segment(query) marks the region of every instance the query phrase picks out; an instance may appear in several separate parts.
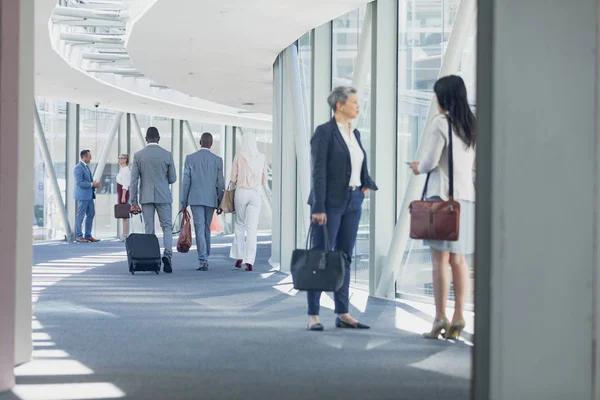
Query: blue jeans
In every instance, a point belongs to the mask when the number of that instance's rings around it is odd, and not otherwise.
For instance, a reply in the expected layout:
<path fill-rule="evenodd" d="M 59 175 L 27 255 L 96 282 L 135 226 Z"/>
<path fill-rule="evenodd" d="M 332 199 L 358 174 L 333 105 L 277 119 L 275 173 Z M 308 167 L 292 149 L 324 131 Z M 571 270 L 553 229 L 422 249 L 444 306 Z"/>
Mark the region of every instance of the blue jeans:
<path fill-rule="evenodd" d="M 194 224 L 198 258 L 200 265 L 208 261 L 208 256 L 210 255 L 211 239 L 211 234 L 210 227 L 213 217 L 215 208 L 196 205 L 191 206 L 191 208 Z"/>
<path fill-rule="evenodd" d="M 347 257 L 344 282 L 342 286 L 338 291 L 334 292 L 335 314 L 341 314 L 348 313 L 349 307 L 349 290 L 351 270 L 350 272 L 351 257 L 355 246 L 364 197 L 364 193 L 360 190 L 350 191 L 347 203 L 338 208 L 327 208 L 326 212 L 327 216 L 327 229 L 332 249 L 343 251 Z M 307 291 L 308 311 L 308 315 L 319 315 L 321 291 Z M 312 248 L 319 249 L 325 249 L 324 229 L 315 225 L 313 229 Z"/>
<path fill-rule="evenodd" d="M 76 233 L 76 239 L 85 238 L 87 239 L 92 237 L 91 233 L 92 229 L 93 220 L 95 215 L 95 207 L 94 200 L 77 200 L 77 205 L 78 205 L 75 223 Z M 85 236 L 83 235 L 82 228 L 82 224 L 85 216 Z"/>

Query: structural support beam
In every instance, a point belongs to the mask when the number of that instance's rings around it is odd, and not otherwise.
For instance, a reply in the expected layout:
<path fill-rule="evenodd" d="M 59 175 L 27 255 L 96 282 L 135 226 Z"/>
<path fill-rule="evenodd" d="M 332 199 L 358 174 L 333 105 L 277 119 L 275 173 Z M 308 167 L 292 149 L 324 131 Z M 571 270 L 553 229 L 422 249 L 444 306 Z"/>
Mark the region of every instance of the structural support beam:
<path fill-rule="evenodd" d="M 274 268 L 281 268 L 282 229 L 282 199 L 283 195 L 282 190 L 282 161 L 283 159 L 281 150 L 283 130 L 282 128 L 283 118 L 282 112 L 283 92 L 283 79 L 282 75 L 283 68 L 281 54 L 276 59 L 273 65 L 273 125 L 272 130 L 273 134 L 272 151 L 273 155 L 272 164 L 272 216 L 273 214 L 271 229 L 272 233 L 271 256 L 269 263 Z"/>
<path fill-rule="evenodd" d="M 136 137 L 140 144 L 142 148 L 146 145 L 145 136 L 142 132 L 136 115 L 135 114 L 131 114 L 131 121 L 132 131 Z"/>
<path fill-rule="evenodd" d="M 18 177 L 18 182 L 14 187 L 18 194 L 18 202 L 16 213 L 18 224 L 14 232 L 14 236 L 17 242 L 15 250 L 16 256 L 17 278 L 16 282 L 15 357 L 15 365 L 19 365 L 32 360 L 33 344 L 31 339 L 32 329 L 32 298 L 31 294 L 32 284 L 32 268 L 33 260 L 31 227 L 21 221 L 30 220 L 33 208 L 33 189 L 31 184 L 34 175 L 31 163 L 31 151 L 34 147 L 34 138 L 32 134 L 33 125 L 31 118 L 35 105 L 31 100 L 34 94 L 34 33 L 32 27 L 34 23 L 34 3 L 22 0 L 14 3 L 20 4 L 19 27 L 18 33 L 19 37 L 19 63 L 18 80 L 19 84 L 18 107 L 18 115 L 19 123 L 18 130 L 10 133 L 17 133 L 19 145 L 18 152 L 18 163 L 14 164 L 18 172 L 12 174 Z M 0 84 L 0 91 L 4 83 L 4 78 Z M 6 254 L 5 249 L 1 249 L 1 254 Z M 0 54 L 0 59 L 4 58 L 6 54 Z M 17 75 L 13 75 L 11 79 L 16 79 Z M 6 240 L 3 234 L 0 240 Z M 7 187 L 1 182 L 0 187 Z M 2 111 L 0 119 L 4 119 Z M 2 215 L 3 225 L 5 220 Z"/>
<path fill-rule="evenodd" d="M 231 126 L 224 126 L 221 138 L 221 154 L 223 155 L 224 169 L 224 178 L 226 187 L 229 184 L 233 162 L 236 151 L 236 128 Z M 234 220 L 232 214 L 223 214 L 220 216 L 223 224 L 225 234 L 229 234 L 233 233 L 234 225 Z"/>
<path fill-rule="evenodd" d="M 403 199 L 394 231 L 392 242 L 388 254 L 388 258 L 376 288 L 375 295 L 380 297 L 395 298 L 395 282 L 403 265 L 397 260 L 402 260 L 405 252 L 409 237 L 409 230 L 410 214 L 408 208 L 410 202 L 417 199 L 421 192 L 424 182 L 424 176 L 411 176 L 407 185 L 407 189 Z M 439 76 L 446 76 L 457 72 L 459 68 L 462 52 L 471 27 L 475 20 L 476 6 L 475 0 L 461 0 L 454 23 L 454 27 L 450 36 L 447 49 L 440 69 Z M 428 141 L 431 122 L 438 111 L 434 100 L 432 100 L 427 119 L 421 138 L 420 144 L 417 152 L 416 159 L 422 159 L 426 147 L 422 145 Z"/>
<path fill-rule="evenodd" d="M 297 236 L 299 220 L 305 216 L 298 214 L 298 180 L 297 176 L 298 164 L 298 158 L 289 156 L 296 153 L 296 132 L 298 128 L 295 120 L 298 116 L 290 95 L 289 80 L 293 79 L 288 75 L 291 67 L 286 64 L 295 60 L 285 56 L 285 52 L 292 50 L 296 51 L 296 45 L 292 45 L 284 51 L 284 56 L 279 58 L 283 65 L 282 72 L 282 122 L 280 130 L 280 160 L 281 181 L 280 185 L 281 195 L 281 224 L 280 228 L 281 250 L 280 270 L 289 273 L 292 252 L 297 246 Z"/>
<path fill-rule="evenodd" d="M 183 120 L 184 125 L 183 126 L 185 134 L 191 142 L 193 144 L 195 151 L 199 151 L 199 140 L 200 139 L 196 140 L 193 135 L 193 132 L 189 123 L 186 119 L 184 122 Z M 220 153 L 223 154 L 225 153 Z"/>
<path fill-rule="evenodd" d="M 531 7 L 531 3 L 514 0 L 490 0 L 480 3 L 479 17 L 477 110 L 478 122 L 476 201 L 476 278 L 475 302 L 474 395 L 476 399 L 598 399 L 598 334 L 593 325 L 599 319 L 597 273 L 599 266 L 599 223 L 598 218 L 600 174 L 598 72 L 598 0 L 582 0 L 566 5 L 559 1 L 544 2 L 542 7 Z"/>
<path fill-rule="evenodd" d="M 74 227 L 77 210 L 77 206 L 74 197 L 74 190 L 75 184 L 74 173 L 74 169 L 79 161 L 79 113 L 80 105 L 72 103 L 67 103 L 66 128 L 66 158 L 65 172 L 66 189 L 65 202 L 69 225 Z M 72 241 L 75 239 L 73 230 L 69 238 L 68 236 L 66 241 Z"/>
<path fill-rule="evenodd" d="M 133 155 L 131 153 L 131 114 L 127 113 L 122 117 L 118 133 L 118 151 L 119 155 L 124 154 L 128 154 L 129 158 L 130 166 L 133 159 Z M 123 233 L 123 224 L 118 222 L 117 227 L 117 233 L 120 238 Z"/>
<path fill-rule="evenodd" d="M 0 0 L 0 188 L 0 235 L 0 252 L 2 259 L 0 266 L 0 314 L 2 318 L 0 325 L 0 393 L 9 390 L 14 384 L 14 365 L 31 359 L 31 269 L 32 259 L 31 244 L 31 224 L 33 206 L 31 152 L 34 146 L 32 133 L 33 65 L 33 2 Z"/>
<path fill-rule="evenodd" d="M 48 180 L 50 181 L 50 187 L 52 195 L 55 199 L 55 203 L 59 209 L 58 212 L 67 239 L 71 237 L 71 231 L 65 206 L 60 189 L 52 160 L 45 137 L 45 136 L 37 108 L 34 102 L 34 130 L 36 139 L 44 162 Z"/>
<path fill-rule="evenodd" d="M 311 62 L 313 71 L 312 76 L 313 78 L 311 83 L 312 87 L 311 93 L 312 97 L 311 134 L 315 131 L 316 127 L 328 121 L 331 117 L 331 111 L 326 101 L 327 97 L 331 91 L 332 73 L 332 23 L 330 22 L 314 29 L 312 36 L 313 40 L 311 48 L 312 52 Z"/>
<path fill-rule="evenodd" d="M 173 200 L 172 215 L 174 221 L 179 211 L 180 199 L 180 192 L 183 168 L 183 120 L 171 119 L 171 151 L 176 169 L 177 179 L 175 183 L 171 185 L 172 196 Z"/>
<path fill-rule="evenodd" d="M 379 185 L 379 190 L 370 194 L 370 255 L 369 294 L 374 294 L 387 258 L 389 247 L 393 236 L 395 221 L 390 216 L 396 215 L 396 189 L 397 125 L 397 60 L 395 55 L 398 51 L 397 28 L 398 4 L 397 0 L 380 0 L 368 4 L 363 30 L 372 28 L 372 35 L 366 33 L 360 37 L 372 37 L 372 45 L 367 46 L 370 54 L 361 55 L 372 62 L 371 87 L 371 108 L 370 164 L 372 176 Z M 371 71 L 368 65 L 362 71 L 366 77 L 357 77 L 357 90 L 361 91 L 362 85 L 367 85 L 366 74 Z"/>
<path fill-rule="evenodd" d="M 291 101 L 290 105 L 294 113 L 288 116 L 292 123 L 293 129 L 288 133 L 293 133 L 293 140 L 297 164 L 297 172 L 296 179 L 298 183 L 300 200 L 297 204 L 299 205 L 299 212 L 297 224 L 301 235 L 298 240 L 303 242 L 308 231 L 310 220 L 310 207 L 306 204 L 310 191 L 310 173 L 311 169 L 310 160 L 310 134 L 308 126 L 308 119 L 304 108 L 298 56 L 298 48 L 294 45 L 290 45 L 284 52 L 284 66 L 285 80 L 289 97 Z"/>
<path fill-rule="evenodd" d="M 368 90 L 368 76 L 371 71 L 372 65 L 372 43 L 373 31 L 372 27 L 373 9 L 375 1 L 367 5 L 359 40 L 358 44 L 358 48 L 354 71 L 352 79 L 352 85 L 358 92 L 360 107 L 364 111 L 369 100 L 368 95 L 371 91 Z M 361 116 L 351 122 L 353 126 L 357 127 Z M 389 40 L 398 35 L 395 32 L 388 32 L 392 35 Z M 390 57 L 397 52 L 396 48 L 392 53 L 386 54 Z M 397 21 L 397 14 L 392 15 Z M 377 132 L 377 130 L 372 130 L 372 132 Z M 386 55 L 380 55 L 385 57 Z"/>
<path fill-rule="evenodd" d="M 108 133 L 108 138 L 103 148 L 94 172 L 94 176 L 93 179 L 100 182 L 102 177 L 108 156 L 112 147 L 112 144 L 120 126 L 123 112 L 117 112 L 114 119 L 112 124 Z"/>

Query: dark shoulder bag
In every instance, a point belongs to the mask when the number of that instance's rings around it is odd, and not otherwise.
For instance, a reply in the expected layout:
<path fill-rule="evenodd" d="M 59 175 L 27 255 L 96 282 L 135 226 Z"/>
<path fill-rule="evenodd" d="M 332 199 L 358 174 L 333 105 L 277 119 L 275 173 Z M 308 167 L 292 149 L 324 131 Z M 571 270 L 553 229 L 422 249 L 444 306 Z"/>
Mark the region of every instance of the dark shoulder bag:
<path fill-rule="evenodd" d="M 305 249 L 297 249 L 292 252 L 291 271 L 295 290 L 320 291 L 336 291 L 340 289 L 344 281 L 345 271 L 346 255 L 341 251 L 331 250 L 326 224 L 319 228 L 324 230 L 325 244 L 325 249 L 309 249 L 309 244 L 312 238 L 312 230 L 313 224 L 311 224 L 308 234 Z"/>
<path fill-rule="evenodd" d="M 457 241 L 459 237 L 460 204 L 454 200 L 453 193 L 454 188 L 453 175 L 453 152 L 452 127 L 450 118 L 448 116 L 448 131 L 449 143 L 448 147 L 449 179 L 449 201 L 426 201 L 425 197 L 430 176 L 430 172 L 428 174 L 420 201 L 412 201 L 409 207 L 411 216 L 410 233 L 410 238 L 414 239 L 429 240 Z"/>

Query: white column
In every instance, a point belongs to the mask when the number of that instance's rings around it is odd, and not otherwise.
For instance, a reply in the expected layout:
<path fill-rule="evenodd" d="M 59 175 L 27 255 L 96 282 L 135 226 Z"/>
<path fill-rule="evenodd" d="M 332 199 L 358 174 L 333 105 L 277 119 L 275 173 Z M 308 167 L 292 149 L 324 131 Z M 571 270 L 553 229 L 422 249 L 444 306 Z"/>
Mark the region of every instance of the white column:
<path fill-rule="evenodd" d="M 316 127 L 326 122 L 331 118 L 332 114 L 326 100 L 331 90 L 332 66 L 332 23 L 330 22 L 318 27 L 313 30 L 312 56 L 311 60 L 312 64 L 312 102 L 311 134 L 315 132 Z"/>
<path fill-rule="evenodd" d="M 127 113 L 122 117 L 118 133 L 118 150 L 119 154 L 129 154 L 131 162 L 131 153 L 130 155 L 131 147 L 131 114 Z"/>
<path fill-rule="evenodd" d="M 297 170 L 298 162 L 296 157 L 290 157 L 290 155 L 296 154 L 295 146 L 296 148 L 295 139 L 297 127 L 295 120 L 298 116 L 289 92 L 289 66 L 285 65 L 289 62 L 289 58 L 284 56 L 279 59 L 283 63 L 282 76 L 282 112 L 280 144 L 281 158 L 280 171 L 281 206 L 280 210 L 281 218 L 280 234 L 281 242 L 281 256 L 280 269 L 284 272 L 290 272 L 290 264 L 292 252 L 296 247 L 298 219 L 305 217 L 297 215 L 297 203 L 298 199 L 297 186 Z"/>
<path fill-rule="evenodd" d="M 53 196 L 56 200 L 56 204 L 59 208 L 59 214 L 67 238 L 71 238 L 71 231 L 65 207 L 51 156 L 47 143 L 37 108 L 34 101 L 34 127 L 35 137 L 39 146 L 42 157 L 44 161 L 47 177 L 50 182 L 50 187 Z"/>
<path fill-rule="evenodd" d="M 598 273 L 599 223 L 598 219 L 600 171 L 598 104 L 598 0 L 582 0 L 566 4 L 558 0 L 534 3 L 515 0 L 490 0 L 479 3 L 478 70 L 477 214 L 475 317 L 474 397 L 478 399 L 586 399 L 598 399 L 597 342 L 594 336 L 594 322 L 598 323 Z"/>
<path fill-rule="evenodd" d="M 65 204 L 69 225 L 74 227 L 77 210 L 77 206 L 74 197 L 74 190 L 75 184 L 74 173 L 74 169 L 79 161 L 79 113 L 80 105 L 73 103 L 67 103 L 66 120 L 66 156 L 65 175 L 66 187 Z M 66 241 L 72 241 L 75 239 L 73 230 Z"/>
<path fill-rule="evenodd" d="M 182 175 L 183 165 L 182 155 L 183 145 L 183 121 L 176 119 L 172 119 L 171 122 L 171 145 L 172 153 L 177 175 L 177 180 L 171 187 L 173 202 L 172 212 L 174 221 L 179 211 L 180 203 L 180 192 Z"/>
<path fill-rule="evenodd" d="M 114 119 L 109 131 L 107 141 L 104 146 L 101 153 L 93 175 L 93 179 L 100 182 L 106 163 L 107 159 L 111 150 L 113 141 L 117 133 L 121 123 L 123 112 L 117 112 Z"/>
<path fill-rule="evenodd" d="M 372 20 L 372 52 L 370 60 L 372 60 L 371 89 L 371 122 L 370 173 L 380 189 L 370 193 L 370 260 L 369 293 L 373 295 L 385 264 L 394 230 L 396 210 L 396 180 L 397 134 L 397 71 L 396 54 L 398 49 L 397 32 L 397 0 L 379 0 L 368 5 L 363 30 L 368 26 L 365 22 Z"/>
<path fill-rule="evenodd" d="M 401 261 L 405 251 L 409 233 L 410 214 L 408 208 L 410 202 L 418 198 L 422 190 L 424 182 L 424 175 L 410 177 L 401 205 L 386 263 L 376 287 L 375 295 L 388 298 L 395 298 L 394 285 L 402 267 Z M 453 28 L 439 74 L 440 77 L 456 73 L 459 69 L 461 57 L 468 34 L 475 18 L 476 7 L 475 0 L 461 0 Z M 432 101 L 425 126 L 423 131 L 415 159 L 423 158 L 425 148 L 422 144 L 427 142 L 432 119 L 437 113 L 436 101 Z"/>
<path fill-rule="evenodd" d="M 33 124 L 31 118 L 34 106 L 32 101 L 34 90 L 33 84 L 34 46 L 34 35 L 33 31 L 34 17 L 34 3 L 27 1 L 14 2 L 20 4 L 19 27 L 19 65 L 18 80 L 19 84 L 18 105 L 18 118 L 19 124 L 17 132 L 18 138 L 18 162 L 11 167 L 16 165 L 18 180 L 15 186 L 17 192 L 18 200 L 16 211 L 17 221 L 30 221 L 33 208 L 33 171 L 31 163 L 31 152 L 34 147 L 34 139 L 32 134 Z M 30 224 L 18 222 L 13 234 L 16 240 L 16 257 L 17 277 L 16 281 L 15 360 L 15 366 L 24 363 L 31 359 L 33 349 L 31 337 L 32 303 L 31 293 L 32 267 L 33 260 L 32 251 L 32 233 Z M 3 232 L 1 240 L 7 240 Z M 5 113 L 1 113 L 3 120 Z M 18 75 L 13 75 L 13 80 Z M 1 254 L 6 254 L 3 249 Z M 0 57 L 4 59 L 4 53 Z M 14 135 L 15 131 L 9 133 Z"/>
<path fill-rule="evenodd" d="M 376 2 L 372 2 L 367 5 L 362 28 L 359 39 L 354 71 L 352 79 L 352 85 L 358 92 L 360 107 L 363 111 L 368 101 L 366 86 L 368 75 L 371 71 L 372 57 L 372 22 L 373 8 Z M 352 121 L 352 126 L 357 127 L 359 123 L 360 117 Z M 389 31 L 391 35 L 390 39 L 398 35 Z M 393 53 L 389 54 L 390 58 L 398 51 L 396 48 Z M 394 18 L 398 19 L 395 13 Z M 376 130 L 371 131 L 376 133 Z"/>
<path fill-rule="evenodd" d="M 272 267 L 276 268 L 280 268 L 281 264 L 281 249 L 282 239 L 281 234 L 282 212 L 282 159 L 282 137 L 283 133 L 282 124 L 282 117 L 283 87 L 282 72 L 283 68 L 281 56 L 278 56 L 273 65 L 273 140 L 272 147 L 273 151 L 272 170 L 272 234 L 271 257 L 269 261 Z"/>
<path fill-rule="evenodd" d="M 119 127 L 118 134 L 118 150 L 119 156 L 122 154 L 129 154 L 129 158 L 130 166 L 134 155 L 130 154 L 131 150 L 130 144 L 131 138 L 131 114 L 127 113 L 128 114 L 124 114 Z M 119 238 L 123 233 L 123 224 L 118 222 L 117 227 L 117 234 Z"/>
<path fill-rule="evenodd" d="M 0 266 L 0 313 L 2 320 L 0 324 L 0 393 L 9 390 L 14 384 L 14 364 L 29 360 L 31 353 L 31 247 L 32 236 L 30 223 L 33 207 L 31 152 L 34 147 L 32 131 L 33 127 L 32 115 L 33 111 L 33 6 L 32 2 L 0 0 L 0 187 L 13 190 L 0 190 L 0 252 L 2 259 Z M 16 337 L 24 334 L 24 338 Z"/>
<path fill-rule="evenodd" d="M 310 207 L 306 204 L 308 199 L 310 190 L 310 173 L 311 169 L 310 160 L 310 148 L 309 139 L 311 135 L 308 126 L 308 119 L 305 114 L 303 100 L 299 66 L 298 51 L 296 45 L 290 45 L 284 52 L 284 80 L 290 102 L 291 111 L 285 119 L 289 119 L 291 123 L 290 127 L 294 128 L 288 132 L 293 135 L 297 166 L 297 172 L 296 179 L 298 182 L 299 196 L 298 203 L 298 218 L 297 222 L 300 236 L 298 240 L 303 242 L 308 230 L 310 219 Z M 286 130 L 283 135 L 287 135 Z"/>

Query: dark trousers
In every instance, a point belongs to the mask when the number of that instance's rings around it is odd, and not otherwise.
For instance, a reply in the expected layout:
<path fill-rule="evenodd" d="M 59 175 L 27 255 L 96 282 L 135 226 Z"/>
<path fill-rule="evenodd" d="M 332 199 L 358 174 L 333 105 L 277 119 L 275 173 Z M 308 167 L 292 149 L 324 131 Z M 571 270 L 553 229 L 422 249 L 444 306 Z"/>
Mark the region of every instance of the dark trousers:
<path fill-rule="evenodd" d="M 359 223 L 362 210 L 362 203 L 364 199 L 364 193 L 360 190 L 351 191 L 349 188 L 350 193 L 347 203 L 338 208 L 329 208 L 326 210 L 327 218 L 327 229 L 332 249 L 342 251 L 347 255 L 347 259 L 344 282 L 342 286 L 338 291 L 334 292 L 335 314 L 341 314 L 348 313 L 349 307 L 349 289 L 351 270 L 350 272 L 351 257 L 355 246 Z M 307 291 L 308 311 L 308 315 L 319 315 L 321 291 Z M 319 249 L 325 249 L 325 244 L 324 229 L 315 225 L 313 232 L 312 248 Z"/>

